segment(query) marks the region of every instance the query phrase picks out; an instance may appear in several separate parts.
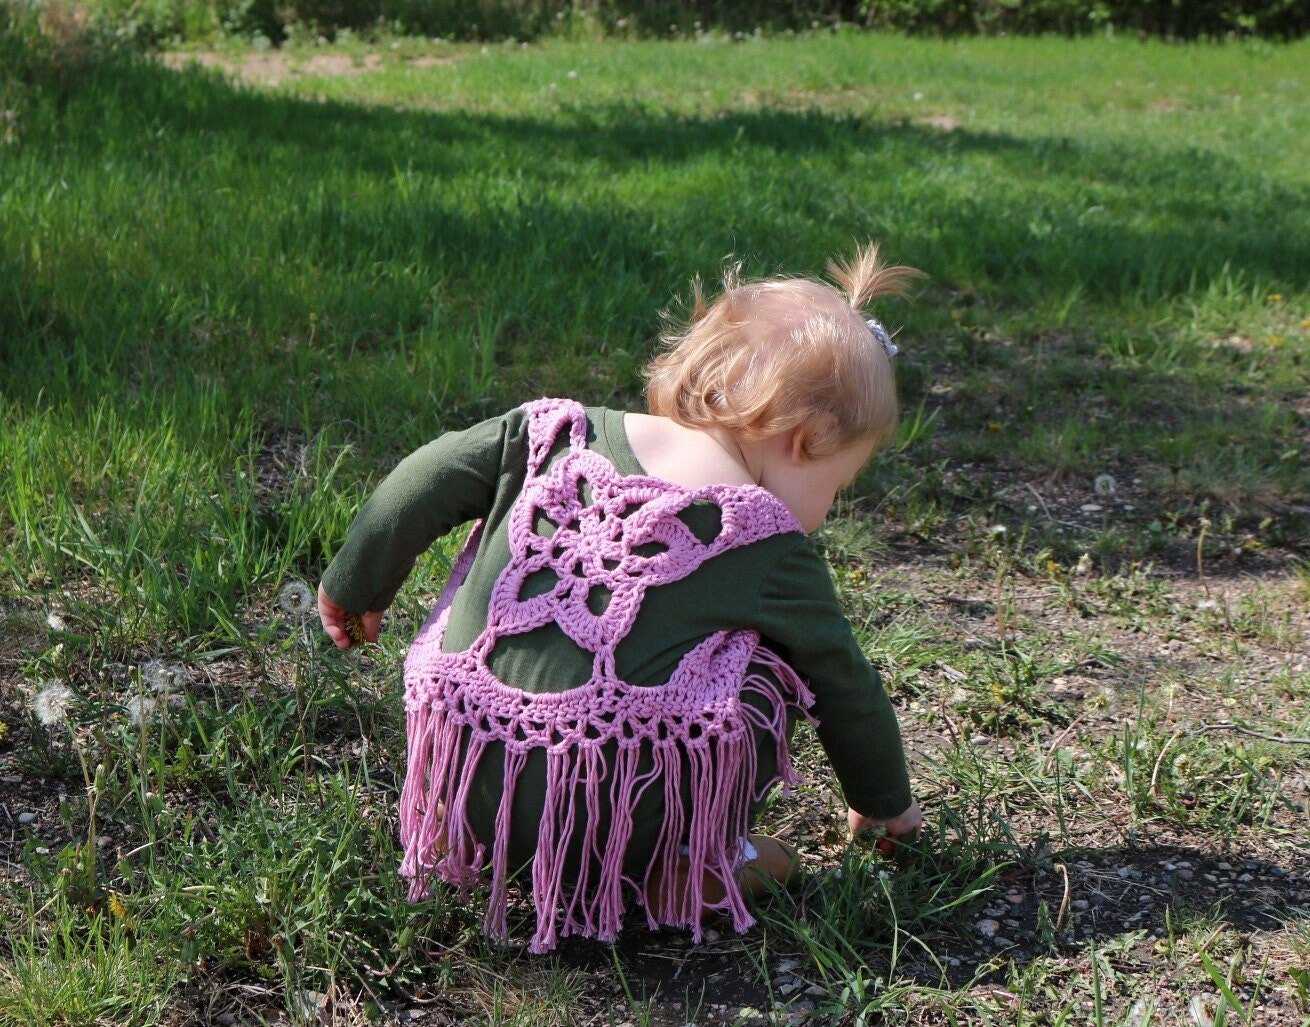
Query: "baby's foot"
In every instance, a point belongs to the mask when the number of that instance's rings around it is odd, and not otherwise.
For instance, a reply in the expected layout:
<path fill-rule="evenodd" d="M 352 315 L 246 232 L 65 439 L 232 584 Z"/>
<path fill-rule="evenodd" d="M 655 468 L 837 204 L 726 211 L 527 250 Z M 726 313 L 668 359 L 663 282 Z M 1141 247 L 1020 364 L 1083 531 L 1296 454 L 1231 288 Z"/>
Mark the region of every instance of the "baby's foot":
<path fill-rule="evenodd" d="M 755 895 L 765 891 L 774 884 L 786 884 L 792 879 L 799 868 L 799 857 L 795 850 L 782 841 L 767 835 L 749 835 L 749 841 L 756 851 L 754 858 L 748 860 L 736 873 L 744 894 Z"/>
<path fill-rule="evenodd" d="M 748 841 L 755 851 L 736 871 L 736 878 L 744 894 L 749 896 L 763 893 L 774 885 L 788 883 L 799 868 L 799 857 L 792 848 L 779 840 L 767 835 L 749 835 Z M 682 855 L 669 880 L 665 881 L 656 876 L 652 882 L 650 894 L 653 908 L 660 909 L 671 895 L 680 895 L 686 886 L 689 867 L 687 857 Z M 707 871 L 702 880 L 702 901 L 708 906 L 718 905 L 725 897 L 724 887 L 717 874 Z"/>

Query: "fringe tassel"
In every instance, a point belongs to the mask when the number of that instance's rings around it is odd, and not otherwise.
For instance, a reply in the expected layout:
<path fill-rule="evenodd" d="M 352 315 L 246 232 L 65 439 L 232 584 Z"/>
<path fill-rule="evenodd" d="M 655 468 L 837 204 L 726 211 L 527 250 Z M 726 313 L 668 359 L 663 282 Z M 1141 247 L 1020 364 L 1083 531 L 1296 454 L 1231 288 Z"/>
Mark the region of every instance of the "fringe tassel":
<path fill-rule="evenodd" d="M 508 852 L 511 809 L 518 781 L 527 758 L 527 752 L 517 752 L 506 748 L 504 762 L 504 782 L 495 824 L 495 835 L 493 848 L 492 887 L 484 924 L 486 931 L 492 938 L 502 940 L 508 937 L 507 916 Z"/>
<path fill-rule="evenodd" d="M 742 933 L 755 923 L 736 878 L 740 844 L 748 831 L 752 804 L 763 796 L 754 787 L 757 770 L 755 731 L 766 731 L 776 739 L 778 778 L 788 787 L 796 783 L 787 737 L 787 707 L 805 710 L 814 702 L 811 692 L 788 665 L 769 650 L 758 646 L 740 691 L 765 698 L 769 713 L 741 702 L 739 719 L 713 735 L 704 727 L 689 743 L 676 738 L 620 748 L 610 765 L 598 746 L 559 746 L 546 751 L 546 791 L 532 864 L 532 896 L 537 922 L 529 947 L 534 954 L 552 950 L 561 936 L 580 935 L 613 942 L 622 924 L 626 884 L 635 887 L 643 900 L 648 925 L 689 927 L 694 942 L 701 942 L 706 909 L 729 914 L 734 929 Z M 407 720 L 409 769 L 400 802 L 400 831 L 405 853 L 400 872 L 411 881 L 410 900 L 425 898 L 433 875 L 464 889 L 474 885 L 487 864 L 486 846 L 476 838 L 468 817 L 468 800 L 488 739 L 448 705 L 436 700 L 412 704 Z M 504 780 L 491 847 L 491 890 L 484 923 L 490 937 L 507 937 L 510 824 L 514 795 L 529 753 L 505 744 Z M 639 883 L 624 876 L 624 861 L 634 828 L 633 812 L 647 788 L 659 783 L 665 808 L 652 859 Z M 581 838 L 577 879 L 565 882 L 566 864 L 577 833 L 578 805 L 585 807 L 587 824 Z M 712 905 L 705 902 L 704 885 L 708 875 L 720 882 L 724 898 Z M 600 837 L 601 789 L 607 787 L 610 810 L 609 831 Z M 690 798 L 687 812 L 682 803 L 684 755 Z M 643 751 L 651 754 L 652 770 L 639 773 Z M 681 877 L 681 887 L 666 886 Z"/>

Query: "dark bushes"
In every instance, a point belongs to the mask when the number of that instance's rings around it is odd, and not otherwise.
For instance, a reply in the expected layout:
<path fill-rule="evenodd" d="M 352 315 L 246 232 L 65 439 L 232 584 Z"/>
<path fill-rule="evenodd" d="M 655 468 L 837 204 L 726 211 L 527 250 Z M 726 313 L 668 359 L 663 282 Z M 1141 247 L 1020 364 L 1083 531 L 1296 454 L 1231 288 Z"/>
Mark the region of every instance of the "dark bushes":
<path fill-rule="evenodd" d="M 929 34 L 1084 33 L 1111 28 L 1173 38 L 1222 37 L 1241 34 L 1291 39 L 1310 30 L 1310 4 L 1304 0 L 91 0 L 88 8 L 119 35 L 152 44 L 174 38 L 192 39 L 221 34 L 262 35 L 275 44 L 297 29 L 330 36 L 343 29 L 362 30 L 383 26 L 396 31 L 458 39 L 527 39 L 580 28 L 597 33 L 650 36 L 681 35 L 704 29 L 736 31 L 804 29 L 840 23 Z"/>

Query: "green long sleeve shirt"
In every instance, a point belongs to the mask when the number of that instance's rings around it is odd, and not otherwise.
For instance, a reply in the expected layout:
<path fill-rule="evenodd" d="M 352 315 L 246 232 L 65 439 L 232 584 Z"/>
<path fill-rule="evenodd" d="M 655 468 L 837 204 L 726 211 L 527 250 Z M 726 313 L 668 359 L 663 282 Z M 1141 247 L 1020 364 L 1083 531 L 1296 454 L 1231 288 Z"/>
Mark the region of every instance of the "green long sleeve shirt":
<path fill-rule="evenodd" d="M 809 683 L 814 695 L 818 734 L 850 806 L 867 816 L 885 818 L 904 812 L 911 800 L 906 764 L 895 714 L 876 671 L 861 651 L 842 612 L 827 563 L 804 534 L 794 532 L 774 536 L 719 554 L 682 580 L 648 589 L 637 621 L 616 651 L 616 670 L 624 680 L 648 686 L 667 681 L 683 655 L 713 631 L 751 627 Z M 527 474 L 527 416 L 520 408 L 460 431 L 446 433 L 406 457 L 367 500 L 325 574 L 322 585 L 333 600 L 351 612 L 385 611 L 420 555 L 437 539 L 465 521 L 483 517 L 485 525 L 475 562 L 453 603 L 442 649 L 466 649 L 484 629 L 492 586 L 509 560 L 508 515 Z M 552 624 L 524 634 L 501 638 L 488 659 L 498 678 L 530 692 L 560 691 L 585 682 L 592 671 L 591 657 Z M 622 474 L 646 474 L 627 441 L 622 411 L 588 407 L 588 446 L 610 460 Z M 529 823 L 511 845 L 521 857 L 530 852 L 536 819 L 531 814 L 538 786 L 544 796 L 544 767 L 529 761 L 515 795 L 514 812 Z M 494 819 L 503 754 L 489 749 L 482 761 L 488 765 L 470 802 L 471 820 L 488 824 Z M 692 531 L 710 538 L 717 529 L 718 509 L 709 503 L 691 506 L 683 515 Z M 771 745 L 761 745 L 762 774 L 773 769 Z M 568 449 L 565 431 L 547 461 Z"/>

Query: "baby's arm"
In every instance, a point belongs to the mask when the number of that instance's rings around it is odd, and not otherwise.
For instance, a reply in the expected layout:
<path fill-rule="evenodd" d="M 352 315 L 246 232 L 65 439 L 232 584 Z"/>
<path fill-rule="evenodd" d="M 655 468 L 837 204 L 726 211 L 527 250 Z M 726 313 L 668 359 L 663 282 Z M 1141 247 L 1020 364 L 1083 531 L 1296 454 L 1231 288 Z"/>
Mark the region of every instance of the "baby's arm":
<path fill-rule="evenodd" d="M 376 489 L 355 518 L 344 543 L 328 567 L 319 588 L 319 610 L 324 629 L 339 648 L 350 648 L 350 615 L 359 615 L 365 639 L 377 639 L 382 617 L 420 555 L 436 540 L 463 522 L 485 516 L 493 504 L 507 441 L 515 433 L 523 414 L 517 410 L 461 431 L 446 433 L 407 456 Z"/>
<path fill-rule="evenodd" d="M 757 625 L 762 634 L 810 685 L 816 699 L 812 712 L 818 722 L 817 731 L 849 806 L 848 823 L 854 833 L 882 826 L 890 836 L 912 836 L 922 819 L 913 800 L 897 717 L 877 672 L 862 653 L 840 606 L 829 568 L 808 540 L 798 540 L 796 546 L 780 558 L 761 586 Z"/>

